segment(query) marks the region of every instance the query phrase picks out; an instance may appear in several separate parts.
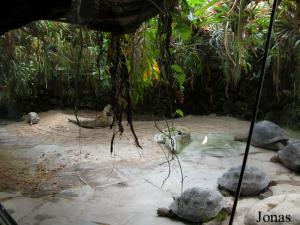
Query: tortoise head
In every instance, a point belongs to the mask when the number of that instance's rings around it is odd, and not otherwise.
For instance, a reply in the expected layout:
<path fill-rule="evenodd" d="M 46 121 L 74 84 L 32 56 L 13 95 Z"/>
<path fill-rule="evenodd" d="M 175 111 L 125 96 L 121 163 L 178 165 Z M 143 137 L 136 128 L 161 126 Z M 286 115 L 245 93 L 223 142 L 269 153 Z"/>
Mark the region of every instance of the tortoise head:
<path fill-rule="evenodd" d="M 112 116 L 113 114 L 112 106 L 109 104 L 105 106 L 103 110 L 103 114 L 106 116 Z"/>
<path fill-rule="evenodd" d="M 275 186 L 279 183 L 277 181 L 273 180 L 271 180 L 269 184 L 269 186 Z"/>
<path fill-rule="evenodd" d="M 271 162 L 278 163 L 280 162 L 280 158 L 279 158 L 278 154 L 274 156 L 270 159 Z"/>

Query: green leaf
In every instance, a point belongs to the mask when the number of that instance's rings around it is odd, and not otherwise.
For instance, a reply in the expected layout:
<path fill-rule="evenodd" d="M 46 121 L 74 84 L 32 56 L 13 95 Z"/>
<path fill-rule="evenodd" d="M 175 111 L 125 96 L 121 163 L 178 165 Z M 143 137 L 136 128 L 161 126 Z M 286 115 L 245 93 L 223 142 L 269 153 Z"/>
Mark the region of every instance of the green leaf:
<path fill-rule="evenodd" d="M 180 86 L 183 86 L 184 82 L 185 82 L 186 76 L 182 69 L 179 65 L 175 64 L 174 64 L 171 66 L 173 70 L 175 73 L 175 77 L 177 81 Z"/>
<path fill-rule="evenodd" d="M 177 64 L 173 64 L 172 67 L 173 70 L 177 73 L 183 73 L 183 72 L 182 68 L 178 65 Z"/>
<path fill-rule="evenodd" d="M 181 74 L 176 74 L 176 78 L 180 86 L 184 86 L 183 85 L 185 81 L 185 74 L 183 73 L 179 73 Z"/>
<path fill-rule="evenodd" d="M 191 28 L 189 24 L 182 23 L 178 23 L 174 28 L 176 32 L 176 35 L 180 37 L 181 37 L 182 40 L 186 41 L 190 39 L 191 35 Z"/>
<path fill-rule="evenodd" d="M 175 114 L 181 116 L 179 117 L 184 117 L 184 114 L 182 110 L 181 109 L 177 109 L 175 113 Z"/>
<path fill-rule="evenodd" d="M 205 11 L 214 5 L 221 0 L 211 0 L 210 2 L 206 2 L 206 4 L 205 4 L 195 12 L 195 15 L 201 16 Z"/>
<path fill-rule="evenodd" d="M 185 0 L 181 0 L 180 4 L 183 12 L 185 13 L 189 12 L 190 8 L 188 2 Z"/>

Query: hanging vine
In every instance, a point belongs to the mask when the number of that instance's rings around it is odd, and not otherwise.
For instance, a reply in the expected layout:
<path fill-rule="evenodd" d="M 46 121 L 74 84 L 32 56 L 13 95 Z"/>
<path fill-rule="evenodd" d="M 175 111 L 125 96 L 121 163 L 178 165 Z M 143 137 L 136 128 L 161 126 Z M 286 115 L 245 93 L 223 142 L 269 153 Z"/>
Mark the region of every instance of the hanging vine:
<path fill-rule="evenodd" d="M 78 55 L 78 59 L 76 63 L 75 81 L 75 97 L 74 112 L 77 122 L 80 128 L 80 123 L 78 117 L 78 110 L 79 92 L 79 81 L 80 69 L 82 56 L 83 50 L 83 35 L 82 28 L 80 28 L 79 32 L 80 46 Z"/>
<path fill-rule="evenodd" d="M 111 36 L 111 44 L 108 57 L 112 63 L 110 70 L 112 80 L 111 101 L 113 106 L 114 114 L 114 118 L 111 127 L 116 123 L 118 127 L 117 131 L 114 130 L 113 135 L 111 141 L 111 154 L 114 150 L 113 148 L 115 136 L 119 133 L 121 136 L 124 131 L 124 128 L 122 124 L 123 114 L 126 111 L 128 125 L 129 125 L 137 147 L 142 149 L 137 136 L 134 129 L 133 124 L 133 106 L 131 96 L 131 88 L 129 72 L 127 67 L 126 60 L 126 56 L 122 48 L 123 35 L 114 32 Z"/>
<path fill-rule="evenodd" d="M 175 12 L 175 7 L 179 5 L 177 1 L 173 1 L 172 3 L 165 3 L 164 6 L 163 12 L 159 14 L 158 26 L 157 31 L 157 37 L 160 55 L 158 62 L 159 66 L 164 82 L 160 83 L 159 92 L 162 94 L 158 96 L 158 100 L 154 110 L 158 107 L 158 102 L 161 102 L 161 96 L 164 96 L 166 98 L 166 102 L 168 106 L 167 110 L 169 115 L 174 113 L 173 107 L 175 103 L 183 103 L 183 92 L 178 84 L 172 67 L 175 61 L 174 56 L 172 52 L 173 30 L 173 26 L 174 20 L 173 15 Z"/>

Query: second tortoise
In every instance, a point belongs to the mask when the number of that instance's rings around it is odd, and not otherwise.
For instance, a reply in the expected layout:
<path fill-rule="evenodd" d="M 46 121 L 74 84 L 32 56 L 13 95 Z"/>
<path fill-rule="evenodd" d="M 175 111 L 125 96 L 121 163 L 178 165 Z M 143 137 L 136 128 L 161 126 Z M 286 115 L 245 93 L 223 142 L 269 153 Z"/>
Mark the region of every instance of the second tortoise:
<path fill-rule="evenodd" d="M 272 195 L 273 193 L 268 189 L 270 185 L 271 186 L 276 184 L 276 182 L 272 181 L 271 177 L 264 172 L 259 169 L 259 168 L 251 166 L 246 166 L 243 179 L 240 195 L 243 196 L 259 196 L 260 198 L 264 198 Z M 238 184 L 241 171 L 241 166 L 237 166 L 231 168 L 221 176 L 218 180 L 218 186 L 221 192 L 225 195 L 233 195 L 236 191 Z"/>
<path fill-rule="evenodd" d="M 277 162 L 281 163 L 286 167 L 294 171 L 299 173 L 300 171 L 300 141 L 296 141 L 287 145 L 284 149 L 279 151 L 276 156 L 272 157 L 271 160 L 273 162 Z"/>
<path fill-rule="evenodd" d="M 258 147 L 277 151 L 283 149 L 287 144 L 288 140 L 289 139 L 285 137 L 283 129 L 281 128 L 277 125 L 270 121 L 264 120 L 263 121 L 257 122 L 254 126 L 253 133 L 251 141 L 251 145 Z M 240 134 L 242 135 L 237 135 L 235 136 L 235 140 L 240 141 L 246 141 L 248 136 L 247 134 Z"/>

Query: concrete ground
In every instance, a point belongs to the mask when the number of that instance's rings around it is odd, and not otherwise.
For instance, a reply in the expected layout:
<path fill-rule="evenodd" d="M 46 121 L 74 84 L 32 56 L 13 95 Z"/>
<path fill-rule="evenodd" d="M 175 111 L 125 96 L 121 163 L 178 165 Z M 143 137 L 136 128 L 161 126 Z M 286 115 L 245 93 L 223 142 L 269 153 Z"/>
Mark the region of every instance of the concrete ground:
<path fill-rule="evenodd" d="M 20 225 L 153 225 L 190 224 L 185 222 L 156 216 L 156 208 L 162 206 L 168 206 L 172 201 L 172 197 L 180 194 L 183 185 L 183 190 L 190 187 L 199 186 L 217 189 L 217 179 L 230 167 L 241 164 L 245 144 L 233 141 L 233 134 L 246 130 L 250 123 L 227 117 L 205 116 L 191 116 L 173 121 L 175 125 L 185 126 L 191 130 L 193 141 L 179 157 L 180 165 L 176 158 L 169 163 L 166 162 L 166 149 L 154 142 L 153 138 L 157 130 L 151 121 L 135 121 L 135 129 L 144 150 L 137 149 L 134 144 L 129 130 L 125 131 L 121 138 L 117 138 L 114 148 L 115 152 L 110 155 L 110 139 L 113 131 L 108 128 L 90 130 L 86 129 L 80 129 L 75 125 L 67 122 L 68 115 L 63 112 L 52 111 L 41 115 L 41 121 L 38 125 L 30 126 L 22 122 L 0 126 L 0 200 Z M 259 167 L 277 181 L 278 185 L 270 187 L 275 195 L 285 193 L 300 193 L 300 176 L 280 165 L 268 160 L 276 154 L 271 151 L 251 147 L 248 164 Z M 254 204 L 260 200 L 255 197 L 240 199 L 234 224 L 242 225 L 244 214 Z M 209 224 L 228 224 L 228 218 L 222 222 L 214 222 Z M 208 142 L 202 146 L 204 136 L 208 136 Z M 164 122 L 159 122 L 159 126 L 164 127 Z"/>

